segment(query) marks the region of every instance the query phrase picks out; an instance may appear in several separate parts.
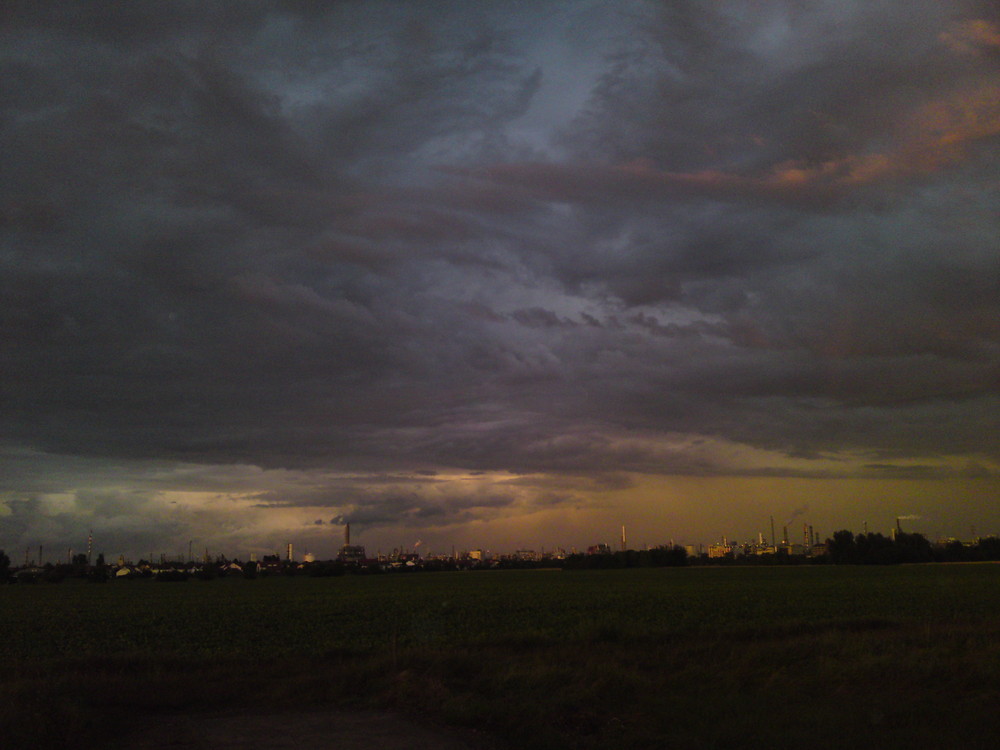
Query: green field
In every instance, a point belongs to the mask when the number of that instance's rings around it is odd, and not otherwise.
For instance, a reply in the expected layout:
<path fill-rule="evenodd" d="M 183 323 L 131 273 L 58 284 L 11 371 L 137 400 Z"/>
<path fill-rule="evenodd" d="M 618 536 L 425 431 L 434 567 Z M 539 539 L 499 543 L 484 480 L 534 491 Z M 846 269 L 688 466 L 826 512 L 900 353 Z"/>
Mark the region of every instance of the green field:
<path fill-rule="evenodd" d="M 1000 723 L 1000 564 L 930 565 L 889 567 L 846 566 L 677 568 L 600 571 L 510 571 L 241 580 L 37 584 L 0 587 L 1 735 L 33 747 L 102 747 L 115 729 L 151 712 L 193 712 L 237 706 L 253 710 L 314 706 L 392 707 L 454 725 L 477 727 L 517 747 L 729 747 L 736 743 L 808 743 L 812 748 L 949 746 L 994 747 Z"/>

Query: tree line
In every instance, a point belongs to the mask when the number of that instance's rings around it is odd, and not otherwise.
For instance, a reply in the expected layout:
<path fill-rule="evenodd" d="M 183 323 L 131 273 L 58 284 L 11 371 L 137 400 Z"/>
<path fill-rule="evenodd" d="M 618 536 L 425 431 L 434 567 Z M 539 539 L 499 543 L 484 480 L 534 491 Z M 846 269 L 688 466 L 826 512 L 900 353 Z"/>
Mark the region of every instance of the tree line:
<path fill-rule="evenodd" d="M 827 542 L 827 554 L 829 562 L 836 564 L 891 564 L 933 562 L 967 562 L 1000 560 L 1000 538 L 994 537 L 982 538 L 970 545 L 954 540 L 943 545 L 933 545 L 921 534 L 900 532 L 889 538 L 880 533 L 854 534 L 848 530 L 839 530 Z"/>
<path fill-rule="evenodd" d="M 704 555 L 691 559 L 682 546 L 665 546 L 643 550 L 629 550 L 595 554 L 572 554 L 561 560 L 530 561 L 526 560 L 503 561 L 499 563 L 461 564 L 455 561 L 424 560 L 412 570 L 438 571 L 483 568 L 526 568 L 558 566 L 568 570 L 670 567 L 709 563 L 730 564 L 775 564 L 796 562 L 877 565 L 911 563 L 1000 561 L 1000 537 L 984 537 L 969 545 L 956 540 L 933 546 L 922 534 L 900 532 L 891 537 L 878 533 L 855 534 L 848 530 L 839 530 L 826 541 L 827 555 L 808 559 L 791 556 L 784 549 L 774 554 L 711 561 Z M 88 565 L 85 555 L 76 555 L 71 565 L 45 565 L 40 580 L 55 582 L 68 578 L 82 578 L 102 583 L 112 576 L 101 554 L 95 566 Z M 301 570 L 296 566 L 283 566 L 278 572 L 286 575 L 304 575 L 316 577 L 339 576 L 348 573 L 387 572 L 378 566 L 351 566 L 339 561 L 310 563 Z M 147 569 L 140 575 L 160 580 L 186 580 L 191 577 L 209 579 L 226 575 L 223 569 L 213 565 L 203 565 L 195 574 L 181 570 L 161 572 L 155 575 Z M 270 572 L 254 562 L 242 564 L 241 576 L 252 579 Z M 10 558 L 0 549 L 0 583 L 12 580 Z"/>
<path fill-rule="evenodd" d="M 684 566 L 689 562 L 686 550 L 679 546 L 664 546 L 643 550 L 629 550 L 598 554 L 570 554 L 562 562 L 562 567 L 567 570 L 662 567 L 671 567 Z"/>

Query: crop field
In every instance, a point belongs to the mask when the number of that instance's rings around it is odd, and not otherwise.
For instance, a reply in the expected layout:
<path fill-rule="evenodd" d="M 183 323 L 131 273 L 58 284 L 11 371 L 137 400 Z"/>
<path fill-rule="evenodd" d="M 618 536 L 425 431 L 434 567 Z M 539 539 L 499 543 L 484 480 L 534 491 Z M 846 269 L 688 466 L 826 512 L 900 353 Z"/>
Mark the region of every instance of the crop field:
<path fill-rule="evenodd" d="M 940 746 L 993 747 L 1000 724 L 1000 564 L 930 565 L 889 567 L 844 566 L 679 568 L 594 571 L 506 571 L 172 582 L 131 581 L 0 586 L 0 734 L 26 747 L 104 747 L 112 733 L 151 713 L 199 711 L 237 706 L 253 711 L 314 707 L 395 708 L 445 724 L 478 728 L 512 747 L 729 747 L 736 743 L 806 743 L 814 749 L 864 744 L 885 748 Z"/>

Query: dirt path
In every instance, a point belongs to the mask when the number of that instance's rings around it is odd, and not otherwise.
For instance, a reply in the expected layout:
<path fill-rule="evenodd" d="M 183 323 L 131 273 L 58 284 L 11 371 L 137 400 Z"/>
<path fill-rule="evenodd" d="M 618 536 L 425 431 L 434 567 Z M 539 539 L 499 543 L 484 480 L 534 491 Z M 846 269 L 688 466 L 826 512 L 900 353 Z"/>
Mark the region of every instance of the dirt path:
<path fill-rule="evenodd" d="M 253 715 L 231 712 L 197 715 L 159 716 L 151 718 L 149 724 L 121 738 L 127 747 L 139 750 L 370 750 L 388 747 L 404 747 L 410 750 L 478 750 L 500 747 L 491 739 L 472 732 L 422 725 L 395 713 L 359 711 L 305 711 Z"/>

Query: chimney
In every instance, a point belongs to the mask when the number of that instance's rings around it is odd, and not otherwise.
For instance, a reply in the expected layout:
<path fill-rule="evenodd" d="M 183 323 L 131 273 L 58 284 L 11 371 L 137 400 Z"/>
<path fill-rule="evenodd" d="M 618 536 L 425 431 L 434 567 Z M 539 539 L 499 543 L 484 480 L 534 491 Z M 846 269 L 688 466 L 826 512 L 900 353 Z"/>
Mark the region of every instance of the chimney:
<path fill-rule="evenodd" d="M 345 522 L 344 537 L 344 545 L 345 547 L 350 545 L 350 524 Z"/>

